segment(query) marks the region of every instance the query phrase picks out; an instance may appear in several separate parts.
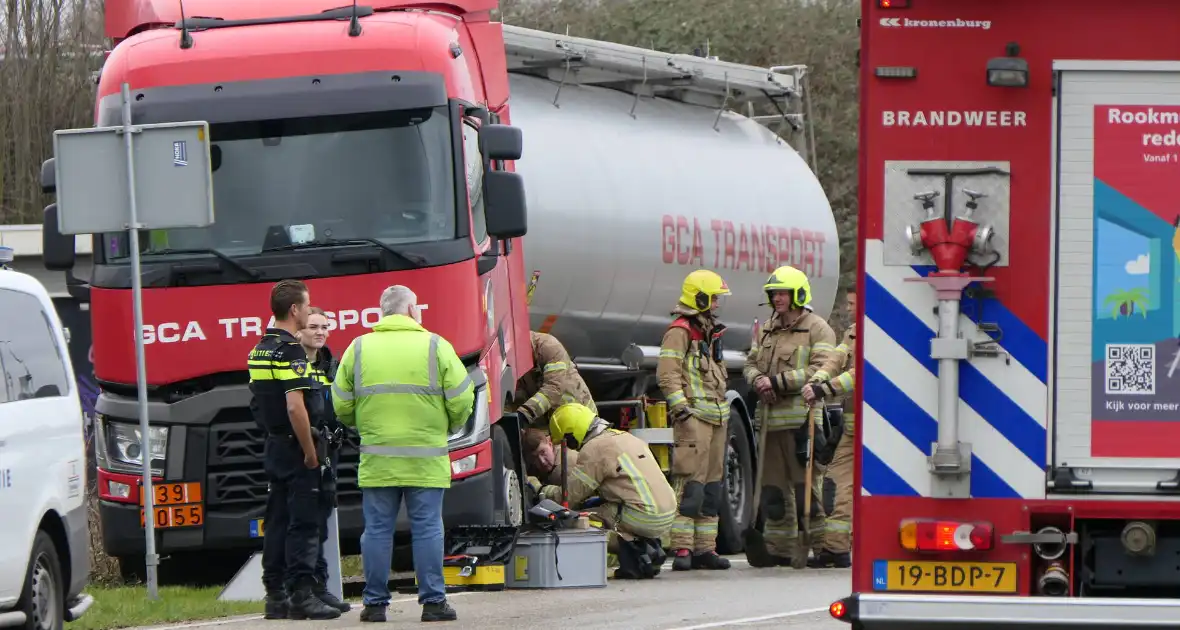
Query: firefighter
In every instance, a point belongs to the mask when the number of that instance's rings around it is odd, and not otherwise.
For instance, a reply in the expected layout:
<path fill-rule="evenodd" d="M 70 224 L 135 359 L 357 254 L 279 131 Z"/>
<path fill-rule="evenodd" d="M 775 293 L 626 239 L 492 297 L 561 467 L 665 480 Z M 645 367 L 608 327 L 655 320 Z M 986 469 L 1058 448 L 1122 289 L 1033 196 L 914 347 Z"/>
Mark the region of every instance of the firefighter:
<path fill-rule="evenodd" d="M 613 577 L 620 579 L 649 579 L 657 576 L 665 558 L 659 539 L 668 533 L 676 514 L 676 496 L 646 442 L 626 432 L 613 429 L 586 406 L 576 403 L 567 403 L 554 410 L 550 418 L 551 441 L 559 444 L 564 440 L 568 448 L 579 450 L 577 464 L 568 470 L 568 501 L 571 508 L 578 509 L 594 494 L 601 498 L 602 504 L 591 510 L 611 533 L 608 539 L 608 552 L 617 555 L 619 566 Z M 542 497 L 561 502 L 561 487 L 549 484 L 540 490 Z"/>
<path fill-rule="evenodd" d="M 256 421 L 267 434 L 264 453 L 264 467 L 269 483 L 265 519 L 267 530 L 263 545 L 263 581 L 266 592 L 265 615 L 266 619 L 336 619 L 342 612 L 325 604 L 315 595 L 320 521 L 319 497 L 322 477 L 322 461 L 315 435 L 323 415 L 324 397 L 319 383 L 313 380 L 307 356 L 295 335 L 308 324 L 309 293 L 305 284 L 295 280 L 283 280 L 271 289 L 270 304 L 276 325 L 268 329 L 248 357 L 252 411 Z"/>
<path fill-rule="evenodd" d="M 529 483 L 534 486 L 538 484 L 555 485 L 560 485 L 561 481 L 561 449 L 555 447 L 552 441 L 548 429 L 541 429 L 534 427 L 530 427 L 522 432 L 522 443 L 529 475 Z M 566 456 L 568 460 L 567 469 L 572 469 L 577 463 L 578 451 L 571 449 L 566 449 Z"/>
<path fill-rule="evenodd" d="M 327 444 L 326 463 L 323 473 L 319 503 L 320 513 L 320 543 L 316 569 L 317 584 L 314 591 L 317 597 L 326 604 L 343 612 L 348 612 L 351 608 L 350 604 L 339 599 L 328 590 L 328 567 L 324 551 L 328 536 L 328 523 L 333 510 L 337 507 L 338 460 L 344 431 L 336 416 L 331 402 L 330 389 L 337 370 L 338 364 L 326 342 L 330 334 L 330 324 L 323 309 L 311 306 L 305 328 L 301 329 L 297 336 L 310 362 L 312 379 L 318 382 L 325 398 L 322 418 L 320 424 Z"/>
<path fill-rule="evenodd" d="M 520 379 L 516 397 L 517 402 L 524 399 L 523 403 L 518 403 L 515 410 L 520 417 L 522 428 L 529 425 L 547 429 L 547 417 L 550 411 L 563 403 L 576 402 L 583 404 L 596 413 L 596 409 L 589 390 L 565 348 L 556 337 L 545 333 L 530 331 L 534 367 Z"/>
<path fill-rule="evenodd" d="M 669 419 L 674 431 L 672 474 L 678 497 L 679 513 L 672 528 L 670 545 L 674 552 L 673 571 L 697 569 L 725 570 L 731 566 L 729 560 L 718 555 L 716 549 L 720 507 L 723 500 L 723 480 L 730 404 L 726 401 L 727 371 L 722 359 L 721 337 L 726 327 L 715 318 L 724 296 L 731 294 L 721 275 L 708 270 L 697 270 L 685 277 L 679 302 L 671 312 L 675 318 L 663 336 L 657 368 L 657 378 L 667 406 Z"/>
<path fill-rule="evenodd" d="M 763 287 L 774 310 L 748 355 L 743 374 L 760 398 L 757 413 L 760 430 L 768 430 L 762 486 L 762 510 L 765 517 L 765 548 L 746 548 L 751 567 L 790 566 L 795 553 L 807 554 L 806 550 L 795 550 L 799 534 L 795 489 L 796 484 L 811 486 L 804 491 L 812 492 L 810 522 L 806 524 L 809 541 L 817 554 L 821 552 L 825 525 L 822 503 L 822 472 L 813 469 L 812 479 L 804 481 L 806 466 L 812 450 L 808 441 L 808 413 L 818 424 L 823 405 L 810 406 L 805 401 L 801 391 L 809 384 L 827 381 L 838 372 L 840 358 L 835 349 L 835 335 L 830 326 L 807 307 L 811 297 L 809 281 L 804 273 L 790 266 L 783 266 L 773 271 Z"/>
<path fill-rule="evenodd" d="M 826 471 L 826 476 L 832 480 L 836 491 L 833 511 L 826 519 L 823 550 L 808 563 L 813 568 L 847 568 L 851 566 L 850 551 L 852 526 L 853 470 L 855 407 L 852 399 L 856 370 L 855 366 L 856 338 L 855 320 L 852 319 L 841 343 L 836 350 L 842 358 L 842 372 L 836 377 L 824 383 L 811 383 L 804 391 L 804 397 L 810 402 L 820 398 L 831 400 L 843 399 L 844 433 L 836 447 L 835 454 Z M 856 310 L 856 293 L 850 290 L 846 298 L 848 317 L 854 319 Z"/>

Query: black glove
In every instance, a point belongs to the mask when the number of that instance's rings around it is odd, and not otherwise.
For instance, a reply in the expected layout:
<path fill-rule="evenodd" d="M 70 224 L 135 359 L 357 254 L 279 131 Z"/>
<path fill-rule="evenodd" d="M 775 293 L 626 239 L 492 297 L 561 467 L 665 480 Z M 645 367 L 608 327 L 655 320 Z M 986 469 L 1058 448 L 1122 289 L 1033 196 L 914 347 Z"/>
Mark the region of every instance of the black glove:
<path fill-rule="evenodd" d="M 518 422 L 518 426 L 522 428 L 528 428 L 532 426 L 532 420 L 522 411 L 517 411 L 515 414 L 517 418 Z"/>
<path fill-rule="evenodd" d="M 815 398 L 820 399 L 824 398 L 827 396 L 822 383 L 816 382 L 815 382 L 804 385 L 812 390 L 811 391 Z"/>

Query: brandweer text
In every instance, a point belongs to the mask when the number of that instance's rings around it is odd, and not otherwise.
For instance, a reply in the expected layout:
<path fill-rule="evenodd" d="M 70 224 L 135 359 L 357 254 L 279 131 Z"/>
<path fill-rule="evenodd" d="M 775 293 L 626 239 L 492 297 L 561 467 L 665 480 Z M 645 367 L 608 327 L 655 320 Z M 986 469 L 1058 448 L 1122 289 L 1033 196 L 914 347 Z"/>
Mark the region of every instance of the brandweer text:
<path fill-rule="evenodd" d="M 885 110 L 882 114 L 882 125 L 886 127 L 955 127 L 959 126 L 976 127 L 1027 127 L 1027 114 L 1023 111 L 995 110 L 962 111 L 956 110 L 931 110 L 927 111 Z"/>
<path fill-rule="evenodd" d="M 822 277 L 824 270 L 823 246 L 826 241 L 824 233 L 809 230 L 763 225 L 736 224 L 728 220 L 712 219 L 707 228 L 703 229 L 698 219 L 684 216 L 663 215 L 662 221 L 663 263 L 690 266 L 711 266 L 716 269 L 746 270 L 767 273 L 782 265 L 792 265 L 812 277 Z M 712 244 L 712 256 L 706 256 L 706 246 Z M 705 235 L 706 229 L 712 233 L 711 239 Z"/>

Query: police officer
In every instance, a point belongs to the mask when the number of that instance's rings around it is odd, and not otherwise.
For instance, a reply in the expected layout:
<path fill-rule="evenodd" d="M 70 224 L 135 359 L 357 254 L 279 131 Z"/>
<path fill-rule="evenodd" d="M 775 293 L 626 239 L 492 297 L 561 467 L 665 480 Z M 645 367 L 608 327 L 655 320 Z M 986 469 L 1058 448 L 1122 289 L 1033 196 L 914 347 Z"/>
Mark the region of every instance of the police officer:
<path fill-rule="evenodd" d="M 268 619 L 334 619 L 342 615 L 340 611 L 327 605 L 315 596 L 315 571 L 319 545 L 321 456 L 317 451 L 315 422 L 322 416 L 324 399 L 320 385 L 313 380 L 307 355 L 295 336 L 308 323 L 309 293 L 305 283 L 285 279 L 272 288 L 270 303 L 276 326 L 268 329 L 248 357 L 253 415 L 268 436 L 265 445 L 265 468 L 269 484 L 265 521 L 268 532 L 264 538 L 263 559 L 263 582 L 267 592 L 265 615 Z"/>
<path fill-rule="evenodd" d="M 338 364 L 326 342 L 330 333 L 330 323 L 322 309 L 317 307 L 310 307 L 305 328 L 301 329 L 298 336 L 310 362 L 313 380 L 320 385 L 325 401 L 322 417 L 320 422 L 327 445 L 327 464 L 323 473 L 320 496 L 320 544 L 316 567 L 317 584 L 314 592 L 318 598 L 326 604 L 343 612 L 349 612 L 351 605 L 342 601 L 327 589 L 328 569 L 324 551 L 328 536 L 328 522 L 337 503 L 338 459 L 345 430 L 336 417 L 330 399 L 330 389 Z"/>

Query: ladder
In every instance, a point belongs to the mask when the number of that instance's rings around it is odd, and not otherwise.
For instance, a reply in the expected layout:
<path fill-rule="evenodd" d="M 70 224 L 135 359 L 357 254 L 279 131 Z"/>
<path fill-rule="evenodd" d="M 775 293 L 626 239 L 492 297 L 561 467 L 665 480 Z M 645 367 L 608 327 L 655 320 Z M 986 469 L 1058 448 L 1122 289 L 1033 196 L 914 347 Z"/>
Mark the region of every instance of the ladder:
<path fill-rule="evenodd" d="M 731 110 L 753 119 L 766 126 L 788 125 L 795 132 L 803 130 L 805 120 L 802 112 L 805 96 L 804 90 L 807 67 L 803 65 L 786 65 L 764 68 L 691 55 L 670 53 L 596 40 L 552 33 L 505 24 L 503 30 L 508 71 L 542 77 L 559 83 L 559 90 L 566 85 L 593 85 L 634 94 L 637 104 L 640 98 L 663 98 L 694 105 L 718 109 L 718 119 L 722 111 Z M 757 111 L 772 113 L 756 115 Z"/>

